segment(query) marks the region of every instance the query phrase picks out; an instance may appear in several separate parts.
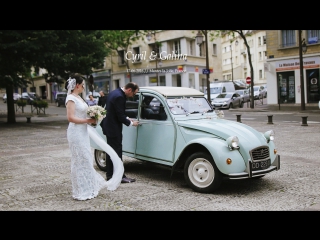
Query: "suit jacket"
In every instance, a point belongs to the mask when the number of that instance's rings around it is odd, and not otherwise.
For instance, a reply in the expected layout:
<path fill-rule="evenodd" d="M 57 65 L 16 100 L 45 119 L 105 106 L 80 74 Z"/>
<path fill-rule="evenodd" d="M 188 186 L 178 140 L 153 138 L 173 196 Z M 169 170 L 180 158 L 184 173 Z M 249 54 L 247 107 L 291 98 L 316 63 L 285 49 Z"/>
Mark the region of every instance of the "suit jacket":
<path fill-rule="evenodd" d="M 109 93 L 107 99 L 106 107 L 104 108 L 108 111 L 107 112 L 106 116 L 100 124 L 102 128 L 104 134 L 108 137 L 121 137 L 122 135 L 122 130 L 123 124 L 127 126 L 129 126 L 131 122 L 130 121 L 127 117 L 125 113 L 126 101 L 126 96 L 122 89 L 121 88 L 117 88 Z"/>
<path fill-rule="evenodd" d="M 107 98 L 107 96 L 105 95 L 101 97 L 99 97 L 98 104 L 100 106 L 105 107 L 106 102 Z"/>

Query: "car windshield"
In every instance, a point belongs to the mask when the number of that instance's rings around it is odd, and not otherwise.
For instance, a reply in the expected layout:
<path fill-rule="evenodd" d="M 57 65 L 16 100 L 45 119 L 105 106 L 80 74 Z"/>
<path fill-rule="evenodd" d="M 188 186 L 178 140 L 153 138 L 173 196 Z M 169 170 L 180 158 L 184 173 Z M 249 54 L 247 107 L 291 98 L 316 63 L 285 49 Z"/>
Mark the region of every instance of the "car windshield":
<path fill-rule="evenodd" d="M 181 98 L 167 99 L 167 103 L 169 107 L 171 112 L 174 114 L 198 113 L 201 113 L 206 112 L 211 110 L 212 112 L 212 108 L 204 97 L 185 97 Z"/>
<path fill-rule="evenodd" d="M 212 94 L 216 94 L 221 92 L 221 87 L 213 87 L 215 88 L 210 88 L 210 93 Z M 204 92 L 207 93 L 207 90 Z"/>
<path fill-rule="evenodd" d="M 259 91 L 259 86 L 255 87 L 253 87 L 254 89 L 254 91 Z"/>
<path fill-rule="evenodd" d="M 215 98 L 231 98 L 233 94 L 225 93 L 221 94 L 220 94 Z"/>

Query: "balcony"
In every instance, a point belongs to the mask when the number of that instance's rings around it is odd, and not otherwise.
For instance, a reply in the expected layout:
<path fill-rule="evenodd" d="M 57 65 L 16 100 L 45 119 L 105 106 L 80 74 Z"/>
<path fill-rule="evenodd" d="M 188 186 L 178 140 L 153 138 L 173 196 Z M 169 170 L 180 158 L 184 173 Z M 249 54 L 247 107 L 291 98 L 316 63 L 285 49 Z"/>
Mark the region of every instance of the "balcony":
<path fill-rule="evenodd" d="M 240 53 L 242 54 L 246 54 L 246 48 L 242 49 L 240 49 Z"/>
<path fill-rule="evenodd" d="M 241 63 L 241 68 L 246 69 L 247 69 L 247 63 Z"/>

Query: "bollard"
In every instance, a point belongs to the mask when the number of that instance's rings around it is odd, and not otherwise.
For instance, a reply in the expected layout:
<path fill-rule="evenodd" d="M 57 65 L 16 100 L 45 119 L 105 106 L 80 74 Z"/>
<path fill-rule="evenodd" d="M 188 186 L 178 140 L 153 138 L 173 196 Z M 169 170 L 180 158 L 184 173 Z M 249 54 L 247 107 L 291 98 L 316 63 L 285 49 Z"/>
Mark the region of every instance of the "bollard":
<path fill-rule="evenodd" d="M 273 123 L 272 119 L 273 115 L 266 115 L 268 116 L 268 120 L 267 124 L 273 124 Z"/>
<path fill-rule="evenodd" d="M 301 126 L 308 126 L 307 121 L 308 116 L 302 116 L 302 122 Z"/>
<path fill-rule="evenodd" d="M 241 114 L 236 114 L 237 118 L 237 122 L 240 122 L 241 124 Z"/>
<path fill-rule="evenodd" d="M 27 123 L 31 123 L 31 117 L 26 117 L 27 119 Z"/>

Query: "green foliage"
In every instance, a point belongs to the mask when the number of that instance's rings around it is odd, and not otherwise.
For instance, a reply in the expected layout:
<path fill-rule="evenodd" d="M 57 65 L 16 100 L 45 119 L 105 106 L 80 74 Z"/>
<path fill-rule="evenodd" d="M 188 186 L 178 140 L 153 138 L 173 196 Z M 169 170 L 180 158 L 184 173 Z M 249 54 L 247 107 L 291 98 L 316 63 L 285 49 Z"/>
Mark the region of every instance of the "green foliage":
<path fill-rule="evenodd" d="M 19 106 L 23 106 L 23 107 L 27 105 L 27 101 L 22 99 L 18 99 L 16 102 L 17 105 Z"/>
<path fill-rule="evenodd" d="M 98 69 L 103 67 L 105 57 L 109 55 L 110 49 L 105 47 L 105 39 L 102 30 L 0 30 L 0 88 L 6 88 L 7 94 L 12 94 L 15 87 L 24 87 L 31 83 L 31 66 L 36 69 L 41 68 L 47 69 L 48 73 L 46 80 L 57 81 L 61 81 L 65 80 L 69 77 L 69 73 L 79 73 L 89 76 L 93 71 L 93 69 Z M 8 123 L 15 123 L 14 103 L 8 104 Z"/>
<path fill-rule="evenodd" d="M 33 106 L 40 108 L 48 108 L 48 102 L 44 100 L 37 100 L 33 102 Z"/>

